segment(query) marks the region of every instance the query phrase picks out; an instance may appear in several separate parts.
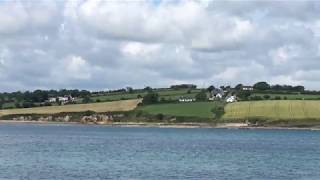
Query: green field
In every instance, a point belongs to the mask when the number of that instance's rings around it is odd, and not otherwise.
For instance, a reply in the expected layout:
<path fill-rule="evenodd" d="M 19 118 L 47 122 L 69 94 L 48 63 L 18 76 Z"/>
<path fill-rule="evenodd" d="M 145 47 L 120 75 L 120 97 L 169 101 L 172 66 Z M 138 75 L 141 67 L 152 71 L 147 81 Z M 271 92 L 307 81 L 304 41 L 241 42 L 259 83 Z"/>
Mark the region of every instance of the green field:
<path fill-rule="evenodd" d="M 167 100 L 171 99 L 172 100 L 177 100 L 181 96 L 195 97 L 196 94 L 202 90 L 197 89 L 191 90 L 191 93 L 188 93 L 188 89 L 174 90 L 169 89 L 165 89 L 163 90 L 155 90 L 156 93 L 158 93 L 160 98 L 163 98 Z M 114 93 L 106 95 L 98 96 L 91 97 L 92 100 L 95 101 L 98 99 L 101 101 L 114 101 L 126 99 L 136 99 L 138 95 L 139 95 L 143 96 L 147 94 L 147 92 L 139 92 L 131 93 L 123 92 L 121 93 Z"/>
<path fill-rule="evenodd" d="M 252 101 L 240 102 L 229 104 L 225 107 L 225 113 L 222 119 L 229 120 L 233 120 L 238 119 L 243 120 L 253 118 L 264 118 L 268 120 L 287 120 L 316 119 L 320 119 L 320 101 L 315 101 L 311 100 L 307 101 L 301 100 L 284 100 L 274 101 L 271 100 L 267 101 Z"/>
<path fill-rule="evenodd" d="M 213 113 L 210 111 L 217 105 L 221 103 L 215 102 L 192 102 L 190 103 L 185 103 L 167 104 L 163 104 L 151 105 L 140 107 L 138 109 L 151 114 L 160 114 L 176 116 L 191 117 L 209 118 L 213 118 Z"/>

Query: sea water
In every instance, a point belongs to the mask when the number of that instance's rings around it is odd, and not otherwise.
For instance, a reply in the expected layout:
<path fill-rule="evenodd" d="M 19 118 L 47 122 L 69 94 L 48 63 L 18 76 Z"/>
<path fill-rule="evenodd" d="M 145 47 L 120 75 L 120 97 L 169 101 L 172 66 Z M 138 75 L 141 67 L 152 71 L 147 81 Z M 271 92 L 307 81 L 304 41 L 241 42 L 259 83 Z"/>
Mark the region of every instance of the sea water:
<path fill-rule="evenodd" d="M 320 131 L 296 130 L 258 130 L 224 129 L 189 129 L 167 128 L 126 128 L 83 125 L 29 125 L 18 124 L 14 125 L 0 125 L 0 179 L 28 179 L 32 180 L 41 179 L 67 180 L 122 179 L 249 179 L 282 179 L 286 180 L 297 179 L 320 179 Z"/>

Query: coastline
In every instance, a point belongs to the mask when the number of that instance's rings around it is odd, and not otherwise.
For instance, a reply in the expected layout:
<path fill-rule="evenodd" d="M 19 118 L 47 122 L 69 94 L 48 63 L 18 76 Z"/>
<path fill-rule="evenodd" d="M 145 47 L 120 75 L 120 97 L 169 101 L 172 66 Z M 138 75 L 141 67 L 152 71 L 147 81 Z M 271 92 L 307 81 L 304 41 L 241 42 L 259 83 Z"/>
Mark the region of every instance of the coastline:
<path fill-rule="evenodd" d="M 90 125 L 103 126 L 112 127 L 135 128 L 202 128 L 225 129 L 243 129 L 252 130 L 256 129 L 269 130 L 306 130 L 319 131 L 320 127 L 319 126 L 315 127 L 295 127 L 273 126 L 250 126 L 249 124 L 243 123 L 219 123 L 215 124 L 207 123 L 148 123 L 126 122 L 119 122 L 104 124 L 100 124 L 88 123 L 84 124 L 79 122 L 64 122 L 42 121 L 26 121 L 6 120 L 0 120 L 0 127 L 1 125 L 12 124 L 40 124 L 57 125 L 61 124 L 62 125 Z"/>

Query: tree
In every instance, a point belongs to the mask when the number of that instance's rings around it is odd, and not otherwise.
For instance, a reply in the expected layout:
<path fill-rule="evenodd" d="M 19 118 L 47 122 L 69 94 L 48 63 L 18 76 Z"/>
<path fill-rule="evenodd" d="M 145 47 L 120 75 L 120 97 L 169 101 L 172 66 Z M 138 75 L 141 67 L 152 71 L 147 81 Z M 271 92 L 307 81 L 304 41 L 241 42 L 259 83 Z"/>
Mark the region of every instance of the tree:
<path fill-rule="evenodd" d="M 281 100 L 281 97 L 279 96 L 277 96 L 273 99 L 277 100 Z"/>
<path fill-rule="evenodd" d="M 148 92 L 152 91 L 152 88 L 148 86 L 143 89 L 143 90 Z"/>
<path fill-rule="evenodd" d="M 205 91 L 202 91 L 198 93 L 195 97 L 197 101 L 207 101 L 207 95 Z"/>
<path fill-rule="evenodd" d="M 126 90 L 129 94 L 130 92 L 130 94 L 134 92 L 133 88 L 131 87 L 127 87 Z"/>
<path fill-rule="evenodd" d="M 198 87 L 196 85 L 192 84 L 181 84 L 177 85 L 171 85 L 170 88 L 173 89 L 177 90 L 180 89 L 195 89 Z"/>
<path fill-rule="evenodd" d="M 262 91 L 270 89 L 270 85 L 266 82 L 259 82 L 255 84 L 254 84 L 253 88 L 257 90 L 261 90 Z"/>
<path fill-rule="evenodd" d="M 212 85 L 208 87 L 207 90 L 209 92 L 211 92 L 216 88 Z"/>
<path fill-rule="evenodd" d="M 217 119 L 221 118 L 224 113 L 225 113 L 224 106 L 222 105 L 218 105 L 214 106 L 211 110 L 211 112 L 212 112 L 215 119 Z"/>
<path fill-rule="evenodd" d="M 70 95 L 73 97 L 79 97 L 80 95 L 80 91 L 77 89 L 73 89 L 75 90 L 71 90 Z"/>
<path fill-rule="evenodd" d="M 90 97 L 89 96 L 85 96 L 82 101 L 82 103 L 90 103 L 91 101 Z"/>
<path fill-rule="evenodd" d="M 24 107 L 22 108 L 29 108 L 34 106 L 33 103 L 29 102 L 23 102 L 22 106 Z"/>
<path fill-rule="evenodd" d="M 159 102 L 159 95 L 157 93 L 153 92 L 148 92 L 148 94 L 146 94 L 143 98 L 142 102 L 144 105 L 151 104 L 155 104 Z"/>
<path fill-rule="evenodd" d="M 21 106 L 19 102 L 16 102 L 15 105 L 16 108 L 21 108 Z"/>
<path fill-rule="evenodd" d="M 304 92 L 305 88 L 304 86 L 295 86 L 294 88 L 295 90 L 300 92 Z"/>
<path fill-rule="evenodd" d="M 242 84 L 239 84 L 235 86 L 236 91 L 237 90 L 241 90 L 243 86 Z"/>
<path fill-rule="evenodd" d="M 237 95 L 240 99 L 245 100 L 249 100 L 247 99 L 251 96 L 251 92 L 247 91 L 239 91 L 238 95 Z"/>
<path fill-rule="evenodd" d="M 265 100 L 266 98 L 267 100 L 270 99 L 270 95 L 267 94 L 263 96 Z"/>
<path fill-rule="evenodd" d="M 261 100 L 262 100 L 264 99 L 260 96 L 254 96 L 249 99 L 256 101 Z"/>
<path fill-rule="evenodd" d="M 85 90 L 81 90 L 79 93 L 80 97 L 86 98 L 84 97 L 89 97 L 91 94 L 89 91 Z M 69 95 L 67 94 L 66 94 L 64 95 Z"/>
<path fill-rule="evenodd" d="M 156 115 L 156 119 L 159 120 L 163 120 L 164 119 L 164 115 L 161 113 L 160 113 Z"/>

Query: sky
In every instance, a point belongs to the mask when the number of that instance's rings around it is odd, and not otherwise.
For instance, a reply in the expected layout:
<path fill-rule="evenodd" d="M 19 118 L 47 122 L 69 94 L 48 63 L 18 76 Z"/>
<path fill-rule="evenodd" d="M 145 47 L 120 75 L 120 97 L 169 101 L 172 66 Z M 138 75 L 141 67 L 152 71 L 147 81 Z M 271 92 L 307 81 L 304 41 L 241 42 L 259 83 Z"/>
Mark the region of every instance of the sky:
<path fill-rule="evenodd" d="M 80 89 L 97 90 L 115 89 L 129 86 L 137 88 L 142 88 L 146 86 L 157 87 L 167 87 L 173 84 L 188 83 L 196 84 L 200 87 L 243 84 L 250 85 L 259 81 L 266 81 L 272 84 L 280 84 L 303 85 L 308 89 L 320 89 L 320 1 L 269 1 L 265 0 L 261 1 L 184 0 L 55 0 L 0 0 L 0 91 L 15 91 L 22 90 L 76 88 Z"/>

